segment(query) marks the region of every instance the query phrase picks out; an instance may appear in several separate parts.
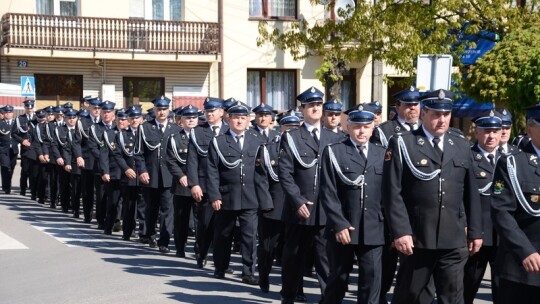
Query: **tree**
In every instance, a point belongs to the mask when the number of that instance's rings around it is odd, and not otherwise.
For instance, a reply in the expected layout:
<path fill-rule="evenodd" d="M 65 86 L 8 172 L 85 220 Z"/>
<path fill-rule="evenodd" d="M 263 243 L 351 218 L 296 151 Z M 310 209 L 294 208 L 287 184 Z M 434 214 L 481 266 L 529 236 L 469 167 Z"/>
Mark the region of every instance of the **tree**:
<path fill-rule="evenodd" d="M 534 25 L 525 28 L 517 29 L 510 33 L 490 51 L 477 61 L 468 74 L 463 84 L 464 89 L 468 96 L 476 99 L 494 101 L 497 105 L 507 107 L 519 122 L 516 126 L 515 131 L 522 131 L 524 124 L 523 116 L 525 107 L 532 105 L 540 100 L 540 25 Z"/>
<path fill-rule="evenodd" d="M 505 0 L 378 0 L 370 1 L 358 0 L 355 8 L 337 13 L 345 20 L 337 22 L 329 20 L 323 23 L 304 19 L 291 23 L 283 31 L 273 27 L 266 22 L 260 22 L 259 29 L 258 46 L 269 43 L 280 49 L 288 51 L 296 61 L 312 56 L 322 56 L 323 63 L 317 74 L 323 84 L 327 77 L 338 81 L 343 76 L 338 73 L 343 69 L 336 68 L 337 64 L 347 66 L 352 62 L 362 62 L 371 56 L 372 60 L 380 60 L 400 71 L 413 75 L 415 71 L 414 59 L 420 54 L 452 54 L 459 65 L 459 57 L 470 43 L 459 39 L 464 35 L 475 34 L 483 30 L 496 34 L 502 39 L 517 28 L 521 28 L 525 25 L 538 23 L 539 19 L 536 6 L 540 0 L 533 0 L 514 6 L 515 1 Z M 335 0 L 325 7 L 332 11 Z M 311 0 L 312 5 L 317 5 L 321 0 Z"/>

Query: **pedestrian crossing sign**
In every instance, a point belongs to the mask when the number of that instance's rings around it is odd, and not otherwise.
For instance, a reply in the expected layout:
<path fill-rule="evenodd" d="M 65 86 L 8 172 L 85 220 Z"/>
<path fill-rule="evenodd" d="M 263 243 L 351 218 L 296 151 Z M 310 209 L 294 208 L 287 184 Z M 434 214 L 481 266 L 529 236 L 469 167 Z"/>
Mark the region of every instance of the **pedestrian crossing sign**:
<path fill-rule="evenodd" d="M 24 97 L 35 97 L 35 80 L 33 76 L 21 76 L 21 95 Z"/>

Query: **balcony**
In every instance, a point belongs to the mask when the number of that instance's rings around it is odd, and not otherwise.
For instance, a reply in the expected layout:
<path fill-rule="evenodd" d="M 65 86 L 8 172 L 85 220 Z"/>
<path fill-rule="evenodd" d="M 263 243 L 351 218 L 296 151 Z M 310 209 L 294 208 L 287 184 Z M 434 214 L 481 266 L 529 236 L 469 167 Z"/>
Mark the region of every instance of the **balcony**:
<path fill-rule="evenodd" d="M 2 18 L 2 28 L 1 47 L 9 49 L 51 50 L 51 54 L 56 51 L 67 51 L 92 52 L 95 58 L 96 53 L 104 54 L 118 53 L 131 54 L 132 58 L 137 54 L 162 54 L 175 55 L 178 60 L 178 55 L 212 55 L 216 56 L 220 54 L 220 45 L 219 24 L 210 22 L 185 22 L 163 21 L 136 19 L 122 19 L 25 14 L 7 13 Z"/>

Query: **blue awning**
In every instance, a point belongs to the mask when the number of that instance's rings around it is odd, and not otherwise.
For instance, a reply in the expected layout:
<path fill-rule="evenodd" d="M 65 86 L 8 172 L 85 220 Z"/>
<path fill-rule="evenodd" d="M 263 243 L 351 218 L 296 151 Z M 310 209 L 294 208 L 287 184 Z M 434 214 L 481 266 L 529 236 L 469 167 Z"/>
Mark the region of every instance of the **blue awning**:
<path fill-rule="evenodd" d="M 489 102 L 485 103 L 486 102 L 479 102 L 471 98 L 468 98 L 462 93 L 461 98 L 454 100 L 453 111 L 453 117 L 473 117 L 477 116 L 484 111 L 493 109 L 493 104 Z"/>

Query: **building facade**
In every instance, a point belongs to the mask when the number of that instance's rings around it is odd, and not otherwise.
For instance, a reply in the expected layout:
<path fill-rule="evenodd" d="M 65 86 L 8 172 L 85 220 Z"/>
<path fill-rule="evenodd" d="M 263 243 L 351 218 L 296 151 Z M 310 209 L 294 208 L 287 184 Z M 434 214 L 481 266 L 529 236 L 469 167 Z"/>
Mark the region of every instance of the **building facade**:
<path fill-rule="evenodd" d="M 156 95 L 164 95 L 174 100 L 174 106 L 189 104 L 200 105 L 205 96 L 233 97 L 254 105 L 263 101 L 280 110 L 296 106 L 295 95 L 311 86 L 325 90 L 314 74 L 322 62 L 317 56 L 297 62 L 287 53 L 268 45 L 257 47 L 259 21 L 266 20 L 272 26 L 284 29 L 299 18 L 304 18 L 309 22 L 317 22 L 330 16 L 323 5 L 312 5 L 309 0 L 243 0 L 234 2 L 221 0 L 198 1 L 194 0 L 95 0 L 91 1 L 73 0 L 12 0 L 0 2 L 0 14 L 2 18 L 2 43 L 0 49 L 0 84 L 11 89 L 0 93 L 0 104 L 20 105 L 21 97 L 10 94 L 20 88 L 20 76 L 34 76 L 36 97 L 38 107 L 70 101 L 76 103 L 84 96 L 91 95 L 116 102 L 118 107 L 140 102 L 145 109 L 151 106 L 150 102 Z M 346 106 L 371 101 L 373 96 L 384 103 L 388 89 L 382 82 L 382 68 L 374 69 L 370 59 L 351 66 L 345 77 L 342 87 L 342 100 Z"/>

